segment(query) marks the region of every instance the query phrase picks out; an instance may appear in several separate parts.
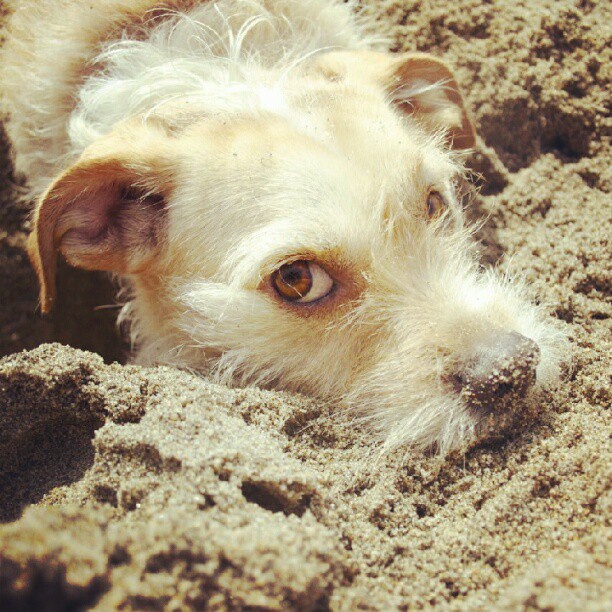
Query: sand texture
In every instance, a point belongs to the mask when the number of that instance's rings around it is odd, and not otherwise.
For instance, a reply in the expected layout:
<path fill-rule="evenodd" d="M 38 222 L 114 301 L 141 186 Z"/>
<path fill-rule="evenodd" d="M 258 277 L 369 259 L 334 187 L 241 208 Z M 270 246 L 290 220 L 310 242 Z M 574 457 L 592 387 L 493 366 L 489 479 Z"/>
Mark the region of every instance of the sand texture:
<path fill-rule="evenodd" d="M 63 268 L 60 281 L 62 300 L 54 319 L 41 320 L 36 313 L 36 285 L 24 252 L 28 207 L 7 161 L 0 170 L 0 355 L 0 452 L 0 610 L 218 609 L 385 610 L 412 608 L 468 609 L 607 610 L 612 608 L 610 457 L 611 251 L 612 205 L 610 201 L 610 4 L 594 0 L 430 0 L 364 1 L 395 50 L 428 50 L 444 56 L 456 68 L 482 138 L 468 165 L 484 177 L 473 215 L 489 215 L 483 233 L 483 260 L 524 273 L 537 295 L 564 324 L 573 346 L 573 360 L 560 391 L 541 398 L 538 420 L 512 437 L 443 459 L 402 452 L 381 459 L 371 437 L 334 414 L 335 407 L 287 393 L 222 387 L 181 371 L 110 364 L 122 351 L 111 327 L 116 311 L 93 307 L 112 303 L 112 288 L 97 277 Z"/>

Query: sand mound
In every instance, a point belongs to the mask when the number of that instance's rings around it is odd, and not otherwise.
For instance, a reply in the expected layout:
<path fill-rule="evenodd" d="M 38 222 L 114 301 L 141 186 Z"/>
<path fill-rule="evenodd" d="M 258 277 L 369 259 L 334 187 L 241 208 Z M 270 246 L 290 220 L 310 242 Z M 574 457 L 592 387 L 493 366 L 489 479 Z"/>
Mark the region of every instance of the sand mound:
<path fill-rule="evenodd" d="M 612 16 L 605 3 L 592 0 L 527 2 L 506 0 L 420 3 L 414 0 L 363 2 L 399 50 L 428 50 L 442 54 L 456 67 L 483 138 L 469 165 L 487 179 L 474 210 L 491 216 L 483 234 L 485 258 L 524 273 L 553 314 L 564 321 L 573 346 L 573 365 L 561 390 L 542 401 L 539 421 L 516 437 L 445 460 L 401 453 L 381 459 L 367 435 L 333 416 L 333 408 L 296 395 L 248 389 L 232 390 L 172 369 L 109 365 L 96 355 L 52 343 L 17 355 L 13 352 L 55 339 L 96 351 L 108 359 L 121 354 L 109 331 L 114 312 L 93 310 L 94 305 L 109 303 L 108 286 L 100 293 L 98 278 L 63 269 L 64 300 L 54 321 L 37 319 L 35 284 L 23 251 L 27 211 L 5 165 L 0 202 L 0 352 L 7 355 L 0 365 L 0 609 L 164 609 L 205 608 L 392 609 L 398 607 L 582 609 L 609 609 L 611 605 L 609 455 L 611 269 L 609 239 L 612 226 L 609 105 L 610 55 L 606 26 Z"/>

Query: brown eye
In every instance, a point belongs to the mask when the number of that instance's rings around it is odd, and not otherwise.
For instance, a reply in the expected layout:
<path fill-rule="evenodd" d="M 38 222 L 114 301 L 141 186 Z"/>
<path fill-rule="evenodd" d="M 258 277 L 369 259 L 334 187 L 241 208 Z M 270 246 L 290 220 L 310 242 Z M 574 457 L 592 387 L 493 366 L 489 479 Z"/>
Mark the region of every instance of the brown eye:
<path fill-rule="evenodd" d="M 300 260 L 281 266 L 272 276 L 272 282 L 278 294 L 287 301 L 299 303 L 311 303 L 324 297 L 332 290 L 334 283 L 333 279 L 316 263 L 304 260 Z"/>
<path fill-rule="evenodd" d="M 432 191 L 428 193 L 427 202 L 427 213 L 429 218 L 431 219 L 439 217 L 446 211 L 447 207 L 446 201 L 440 193 L 436 191 Z"/>

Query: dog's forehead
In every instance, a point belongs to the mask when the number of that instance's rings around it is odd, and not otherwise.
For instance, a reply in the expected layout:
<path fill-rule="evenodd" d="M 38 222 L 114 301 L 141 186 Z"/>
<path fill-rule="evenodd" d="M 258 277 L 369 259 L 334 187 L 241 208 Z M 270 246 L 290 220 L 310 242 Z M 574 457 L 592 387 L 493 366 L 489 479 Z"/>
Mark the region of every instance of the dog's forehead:
<path fill-rule="evenodd" d="M 200 142 L 207 141 L 203 150 L 208 159 L 194 160 L 209 168 L 212 155 L 214 172 L 228 179 L 228 186 L 243 189 L 243 180 L 246 175 L 255 198 L 262 191 L 299 197 L 300 190 L 305 197 L 321 189 L 338 192 L 345 188 L 347 197 L 359 192 L 365 205 L 373 198 L 392 197 L 409 203 L 428 186 L 440 185 L 449 180 L 457 170 L 449 152 L 415 123 L 406 120 L 389 106 L 383 98 L 357 89 L 342 89 L 334 90 L 314 88 L 295 97 L 274 96 L 274 108 L 259 112 L 220 119 L 211 123 L 208 118 L 201 123 L 202 133 L 197 135 Z M 241 198 L 248 195 L 242 191 Z"/>
<path fill-rule="evenodd" d="M 283 112 L 260 112 L 211 120 L 207 118 L 185 134 L 188 139 L 182 148 L 186 165 L 171 216 L 172 231 L 182 252 L 187 253 L 195 269 L 235 271 L 239 261 L 250 261 L 248 274 L 256 278 L 261 263 L 269 264 L 300 252 L 321 252 L 341 248 L 354 260 L 368 260 L 374 244 L 380 242 L 393 210 L 408 211 L 411 219 L 421 210 L 427 189 L 450 179 L 455 169 L 449 156 L 418 128 L 406 124 L 390 109 L 369 99 L 355 100 L 356 96 L 315 97 L 306 108 L 287 107 Z M 214 238 L 203 245 L 203 233 Z"/>

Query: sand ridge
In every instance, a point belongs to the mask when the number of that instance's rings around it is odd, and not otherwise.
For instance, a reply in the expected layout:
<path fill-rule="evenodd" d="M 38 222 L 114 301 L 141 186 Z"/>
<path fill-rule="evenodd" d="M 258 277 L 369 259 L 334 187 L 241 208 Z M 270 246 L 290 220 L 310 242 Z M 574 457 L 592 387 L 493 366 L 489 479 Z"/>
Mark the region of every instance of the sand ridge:
<path fill-rule="evenodd" d="M 109 360 L 119 352 L 109 339 L 113 312 L 92 310 L 92 302 L 109 303 L 93 289 L 98 281 L 64 269 L 62 281 L 69 289 L 63 312 L 53 321 L 38 321 L 34 279 L 23 252 L 28 212 L 5 165 L 0 203 L 0 351 L 7 356 L 0 363 L 0 609 L 244 609 L 385 609 L 435 607 L 446 609 L 608 609 L 612 603 L 610 557 L 610 406 L 611 224 L 609 6 L 593 0 L 489 1 L 364 0 L 362 4 L 393 42 L 395 50 L 428 50 L 444 56 L 456 68 L 482 138 L 468 165 L 487 180 L 473 207 L 489 218 L 483 234 L 483 258 L 528 279 L 538 297 L 565 326 L 572 343 L 573 360 L 560 391 L 543 398 L 535 424 L 510 438 L 444 460 L 402 452 L 380 459 L 367 433 L 334 414 L 334 408 L 297 395 L 251 389 L 229 389 L 173 369 L 110 365 L 92 353 L 54 344 L 14 355 L 14 351 L 56 339 L 99 352 Z"/>

